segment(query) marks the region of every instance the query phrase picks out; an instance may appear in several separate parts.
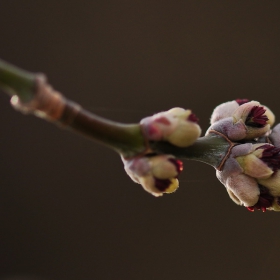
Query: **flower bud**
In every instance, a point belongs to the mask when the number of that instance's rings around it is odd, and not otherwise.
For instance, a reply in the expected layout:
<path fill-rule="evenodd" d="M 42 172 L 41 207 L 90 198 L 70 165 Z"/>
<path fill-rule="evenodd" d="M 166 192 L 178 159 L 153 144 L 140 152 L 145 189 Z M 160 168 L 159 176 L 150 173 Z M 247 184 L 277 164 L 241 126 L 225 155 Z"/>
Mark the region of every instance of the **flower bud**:
<path fill-rule="evenodd" d="M 235 146 L 232 150 L 231 154 L 225 163 L 222 171 L 217 171 L 217 177 L 225 186 L 230 196 L 235 203 L 246 206 L 249 211 L 260 210 L 264 212 L 267 210 L 271 210 L 280 211 L 280 174 L 279 170 L 280 166 L 280 148 L 277 148 L 273 145 L 260 143 L 258 144 L 252 144 L 248 143 Z"/>
<path fill-rule="evenodd" d="M 157 155 L 153 156 L 148 156 L 138 157 L 127 160 L 123 158 L 124 166 L 127 173 L 131 178 L 134 182 L 141 184 L 146 191 L 156 196 L 160 196 L 164 193 L 170 193 L 175 191 L 179 187 L 179 183 L 177 177 L 183 169 L 183 165 L 181 161 L 177 159 L 170 155 Z"/>
<path fill-rule="evenodd" d="M 266 109 L 262 106 L 260 106 L 259 102 L 253 101 L 241 105 L 234 113 L 233 116 L 234 123 L 236 123 L 240 122 L 245 125 L 247 129 L 245 138 L 243 139 L 251 139 L 262 136 L 267 132 L 268 132 L 270 128 L 269 119 L 267 115 L 266 114 Z"/>
<path fill-rule="evenodd" d="M 234 141 L 238 141 L 243 140 L 252 139 L 263 136 L 270 131 L 270 126 L 274 123 L 275 119 L 273 114 L 267 107 L 260 105 L 257 101 L 246 102 L 243 100 L 238 100 L 238 102 L 236 101 L 229 102 L 222 104 L 215 109 L 213 114 L 211 118 L 211 125 L 206 134 L 208 134 L 210 130 L 215 130 L 227 136 L 230 140 Z"/>
<path fill-rule="evenodd" d="M 247 207 L 251 206 L 257 203 L 259 196 L 259 190 L 257 181 L 253 178 L 243 173 L 243 170 L 235 158 L 236 155 L 240 155 L 239 156 L 247 154 L 252 148 L 252 144 L 245 144 L 239 145 L 234 147 L 229 157 L 226 161 L 221 171 L 217 170 L 216 173 L 217 177 L 226 188 L 230 196 L 234 202 L 240 205 L 243 205 Z"/>
<path fill-rule="evenodd" d="M 236 100 L 235 100 L 223 103 L 217 106 L 214 110 L 211 117 L 210 121 L 211 125 L 216 122 L 222 119 L 229 117 L 231 117 L 236 110 L 237 110 L 239 106 L 245 103 L 249 102 L 249 100 L 247 99 L 238 99 Z"/>
<path fill-rule="evenodd" d="M 267 188 L 261 185 L 258 185 L 259 187 L 260 192 L 258 201 L 257 202 L 257 203 L 252 206 L 247 207 L 248 210 L 252 212 L 254 212 L 255 208 L 257 210 L 261 210 L 264 212 L 266 212 L 266 210 L 274 210 L 278 211 L 273 207 L 273 205 L 275 202 L 275 198 L 272 196 Z"/>
<path fill-rule="evenodd" d="M 259 184 L 260 184 L 268 188 L 270 193 L 275 197 L 280 197 L 280 173 L 278 169 L 273 175 L 266 179 L 258 179 Z"/>
<path fill-rule="evenodd" d="M 265 155 L 271 152 L 268 152 L 275 147 L 274 146 L 267 144 L 254 144 L 252 148 L 253 148 L 253 151 L 247 155 L 236 157 L 236 159 L 239 164 L 243 169 L 243 173 L 244 173 L 254 178 L 259 179 L 266 179 L 270 177 L 274 172 L 272 168 L 270 167 L 269 160 L 273 160 L 272 156 L 270 157 Z M 278 148 L 275 152 L 277 153 Z"/>
<path fill-rule="evenodd" d="M 170 110 L 153 115 L 153 116 L 142 119 L 140 123 L 142 127 L 144 134 L 148 140 L 153 141 L 167 141 L 172 144 L 179 147 L 186 147 L 192 145 L 201 134 L 201 130 L 197 122 L 198 120 L 194 114 L 189 110 L 185 110 L 181 108 L 174 108 Z"/>

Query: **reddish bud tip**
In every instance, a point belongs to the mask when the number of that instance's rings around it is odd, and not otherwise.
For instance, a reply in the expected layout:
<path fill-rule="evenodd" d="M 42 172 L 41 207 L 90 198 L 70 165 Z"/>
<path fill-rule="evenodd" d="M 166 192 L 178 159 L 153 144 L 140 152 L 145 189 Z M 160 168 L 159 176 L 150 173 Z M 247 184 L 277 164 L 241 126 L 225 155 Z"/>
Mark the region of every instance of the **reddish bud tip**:
<path fill-rule="evenodd" d="M 246 125 L 259 128 L 263 127 L 267 124 L 268 118 L 265 114 L 266 110 L 264 107 L 260 106 L 253 106 L 245 122 Z"/>
<path fill-rule="evenodd" d="M 168 160 L 174 164 L 179 175 L 183 170 L 183 162 L 177 159 L 173 158 L 169 158 Z"/>
<path fill-rule="evenodd" d="M 246 207 L 249 211 L 254 212 L 254 210 L 262 210 L 262 212 L 266 212 L 267 208 L 270 208 L 272 205 L 274 198 L 269 192 L 269 190 L 265 187 L 261 185 L 259 185 L 260 190 L 260 194 L 258 202 L 253 206 L 247 207 Z"/>
<path fill-rule="evenodd" d="M 258 149 L 263 149 L 262 157 L 260 159 L 268 165 L 274 172 L 280 169 L 280 148 L 277 148 L 274 146 L 266 144 L 257 148 Z"/>
<path fill-rule="evenodd" d="M 240 105 L 242 105 L 249 102 L 249 100 L 247 99 L 236 99 L 235 101 Z"/>
<path fill-rule="evenodd" d="M 199 120 L 194 113 L 192 113 L 188 116 L 187 120 L 195 123 L 198 123 Z"/>
<path fill-rule="evenodd" d="M 251 207 L 246 207 L 248 211 L 249 210 L 250 212 L 254 212 L 254 206 L 249 206 Z"/>
<path fill-rule="evenodd" d="M 158 190 L 163 192 L 163 191 L 167 190 L 171 183 L 172 182 L 168 179 L 162 179 L 154 178 L 155 182 L 155 186 Z"/>

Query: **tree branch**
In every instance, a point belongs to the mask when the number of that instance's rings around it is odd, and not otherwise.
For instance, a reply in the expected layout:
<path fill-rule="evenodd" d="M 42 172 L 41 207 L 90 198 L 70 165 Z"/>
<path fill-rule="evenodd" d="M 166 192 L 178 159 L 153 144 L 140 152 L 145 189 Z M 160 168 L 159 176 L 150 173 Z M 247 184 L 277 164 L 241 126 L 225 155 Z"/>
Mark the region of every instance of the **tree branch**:
<path fill-rule="evenodd" d="M 146 153 L 158 153 L 171 154 L 177 157 L 197 160 L 209 164 L 217 169 L 225 157 L 232 144 L 220 135 L 211 133 L 207 136 L 199 138 L 192 146 L 185 148 L 180 148 L 166 142 L 148 142 L 143 136 L 140 124 L 124 124 L 111 121 L 88 112 L 79 105 L 67 99 L 58 92 L 53 89 L 47 82 L 45 77 L 41 74 L 35 74 L 27 72 L 0 60 L 0 87 L 10 95 L 13 96 L 11 102 L 14 107 L 24 113 L 31 113 L 64 127 L 80 133 L 105 145 L 119 152 L 123 157 L 127 158 Z"/>

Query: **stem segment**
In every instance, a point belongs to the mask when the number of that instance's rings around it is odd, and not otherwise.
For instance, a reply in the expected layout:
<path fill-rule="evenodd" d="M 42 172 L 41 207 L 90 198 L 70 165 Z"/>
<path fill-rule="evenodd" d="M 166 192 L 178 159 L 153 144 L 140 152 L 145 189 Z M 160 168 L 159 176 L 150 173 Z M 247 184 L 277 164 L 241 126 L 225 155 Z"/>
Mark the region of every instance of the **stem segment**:
<path fill-rule="evenodd" d="M 38 116 L 66 127 L 89 137 L 100 142 L 122 154 L 126 157 L 130 157 L 137 154 L 142 153 L 146 150 L 146 144 L 139 124 L 123 124 L 105 119 L 95 115 L 85 110 L 75 103 L 67 99 L 57 92 L 52 89 L 47 83 L 45 78 L 40 74 L 35 74 L 24 71 L 6 62 L 0 60 L 0 87 L 11 96 L 16 95 L 17 98 L 12 99 L 12 104 L 19 110 L 24 113 L 32 113 Z"/>
<path fill-rule="evenodd" d="M 26 102 L 32 99 L 34 95 L 34 88 L 36 75 L 20 69 L 12 65 L 1 60 L 0 61 L 0 87 L 10 95 L 14 95 L 14 94 L 18 95 L 22 102 Z"/>
<path fill-rule="evenodd" d="M 211 133 L 204 137 L 199 138 L 192 146 L 185 148 L 180 148 L 166 142 L 153 142 L 147 143 L 143 135 L 139 124 L 123 124 L 107 120 L 91 113 L 85 110 L 75 103 L 63 97 L 62 95 L 51 88 L 42 75 L 29 73 L 0 60 L 0 88 L 4 89 L 10 95 L 17 95 L 12 101 L 15 108 L 25 113 L 31 113 L 81 133 L 110 147 L 120 153 L 125 157 L 131 157 L 136 155 L 143 154 L 147 152 L 156 153 L 171 154 L 177 157 L 201 161 L 210 165 L 218 169 L 222 166 L 223 162 L 227 155 L 233 144 L 219 134 Z"/>
<path fill-rule="evenodd" d="M 190 159 L 203 162 L 212 166 L 215 168 L 219 168 L 222 164 L 223 160 L 227 155 L 227 153 L 231 146 L 229 142 L 223 137 L 219 135 L 211 133 L 206 136 L 198 138 L 195 143 L 191 146 L 185 148 L 181 148 L 174 146 L 167 142 L 155 142 L 151 143 L 151 148 L 155 151 L 161 153 L 171 154 L 179 158 L 183 158 Z"/>
<path fill-rule="evenodd" d="M 58 121 L 65 126 L 65 124 L 68 128 L 80 133 L 112 148 L 116 150 L 120 153 L 125 157 L 131 157 L 137 154 L 143 153 L 146 149 L 145 141 L 139 124 L 123 124 L 105 119 L 89 112 L 83 109 L 78 105 L 70 101 L 67 101 L 62 116 Z"/>

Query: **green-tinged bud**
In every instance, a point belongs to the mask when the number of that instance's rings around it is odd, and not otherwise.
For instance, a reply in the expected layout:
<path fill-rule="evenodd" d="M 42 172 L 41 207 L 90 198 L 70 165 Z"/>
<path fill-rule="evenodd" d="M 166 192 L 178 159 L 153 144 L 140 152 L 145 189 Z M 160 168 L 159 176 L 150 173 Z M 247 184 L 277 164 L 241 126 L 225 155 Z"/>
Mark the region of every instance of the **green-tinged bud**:
<path fill-rule="evenodd" d="M 273 175 L 266 179 L 258 179 L 258 182 L 262 185 L 268 188 L 271 194 L 276 197 L 280 196 L 280 173 L 278 169 Z"/>
<path fill-rule="evenodd" d="M 254 178 L 260 179 L 264 179 L 268 178 L 273 174 L 273 170 L 263 161 L 261 159 L 263 154 L 265 150 L 266 145 L 260 144 L 256 144 L 252 146 L 254 150 L 249 154 L 247 155 L 236 157 L 237 162 L 238 162 L 243 169 L 243 172 L 248 175 Z"/>
<path fill-rule="evenodd" d="M 185 110 L 181 108 L 174 108 L 168 111 L 159 113 L 154 115 L 150 117 L 144 118 L 140 123 L 142 127 L 144 135 L 148 140 L 153 141 L 167 141 L 172 144 L 179 147 L 186 147 L 192 145 L 201 134 L 201 130 L 197 122 L 198 120 L 194 114 L 189 110 Z"/>
<path fill-rule="evenodd" d="M 141 184 L 146 191 L 156 196 L 162 196 L 163 193 L 171 193 L 175 191 L 179 186 L 179 182 L 177 179 L 177 177 L 183 169 L 183 165 L 181 161 L 170 155 L 153 155 L 151 156 L 147 155 L 147 156 L 131 158 L 132 159 L 126 159 L 122 158 L 126 172 L 131 178 L 134 182 Z"/>

